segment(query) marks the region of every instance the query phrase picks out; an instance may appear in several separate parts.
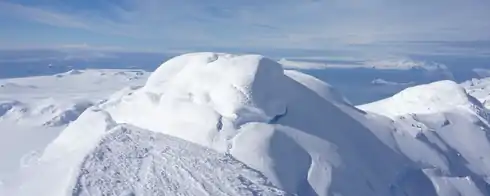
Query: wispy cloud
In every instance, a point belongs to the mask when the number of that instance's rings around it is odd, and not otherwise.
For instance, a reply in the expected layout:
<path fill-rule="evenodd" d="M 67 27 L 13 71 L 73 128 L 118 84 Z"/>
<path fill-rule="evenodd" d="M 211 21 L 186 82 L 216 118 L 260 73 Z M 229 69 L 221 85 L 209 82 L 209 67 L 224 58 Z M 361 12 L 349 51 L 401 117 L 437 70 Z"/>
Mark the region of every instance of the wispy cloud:
<path fill-rule="evenodd" d="M 183 0 L 179 1 L 163 0 L 126 0 L 121 3 L 109 5 L 102 10 L 65 10 L 50 6 L 18 4 L 0 1 L 0 15 L 19 18 L 52 26 L 77 29 L 103 34 L 134 38 L 148 44 L 161 43 L 171 47 L 180 46 L 249 47 L 306 48 L 326 48 L 344 45 L 359 45 L 390 41 L 457 41 L 490 40 L 490 23 L 488 23 L 490 4 L 487 0 L 418 0 L 408 1 L 374 0 L 275 0 L 268 1 L 256 0 L 245 1 L 237 0 L 224 1 L 216 0 L 203 1 L 199 0 Z"/>
<path fill-rule="evenodd" d="M 21 18 L 38 22 L 54 26 L 87 29 L 89 29 L 89 25 L 84 23 L 83 21 L 75 18 L 71 15 L 58 13 L 53 11 L 50 11 L 34 7 L 30 7 L 18 4 L 11 3 L 7 2 L 0 2 L 0 12 L 4 17 L 8 16 Z"/>

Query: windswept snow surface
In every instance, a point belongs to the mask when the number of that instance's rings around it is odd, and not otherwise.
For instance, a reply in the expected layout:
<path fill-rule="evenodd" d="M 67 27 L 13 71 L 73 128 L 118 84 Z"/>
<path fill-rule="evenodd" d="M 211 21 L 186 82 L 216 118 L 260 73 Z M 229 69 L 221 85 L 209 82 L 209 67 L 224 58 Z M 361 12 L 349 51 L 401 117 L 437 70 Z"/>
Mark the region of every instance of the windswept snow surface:
<path fill-rule="evenodd" d="M 143 130 L 132 126 L 121 124 L 116 124 L 107 113 L 94 108 L 87 111 L 74 123 L 69 126 L 45 151 L 39 162 L 27 168 L 18 180 L 23 185 L 19 188 L 4 190 L 7 195 L 43 195 L 47 196 L 66 195 L 201 195 L 288 195 L 276 188 L 260 173 L 246 166 L 228 155 L 173 137 L 152 131 Z"/>
<path fill-rule="evenodd" d="M 282 195 L 286 194 L 355 196 L 362 195 L 390 196 L 451 195 L 488 195 L 490 163 L 487 155 L 489 151 L 487 111 L 459 86 L 447 81 L 406 90 L 404 94 L 369 105 L 354 107 L 331 86 L 311 76 L 295 71 L 284 71 L 282 64 L 258 55 L 236 55 L 216 53 L 190 53 L 173 58 L 161 65 L 149 78 L 142 88 L 129 88 L 112 95 L 107 101 L 97 104 L 86 111 L 49 145 L 37 161 L 29 165 L 6 191 L 15 195 L 43 194 L 48 195 L 101 195 L 105 193 L 119 195 L 175 195 Z M 450 96 L 442 96 L 431 90 Z"/>
<path fill-rule="evenodd" d="M 23 78 L 1 79 L 0 84 L 0 136 L 0 180 L 6 184 L 19 168 L 28 164 L 39 156 L 44 148 L 71 122 L 77 119 L 80 114 L 87 108 L 97 104 L 113 93 L 127 86 L 136 86 L 144 84 L 149 73 L 138 70 L 73 70 L 68 72 L 55 75 Z"/>

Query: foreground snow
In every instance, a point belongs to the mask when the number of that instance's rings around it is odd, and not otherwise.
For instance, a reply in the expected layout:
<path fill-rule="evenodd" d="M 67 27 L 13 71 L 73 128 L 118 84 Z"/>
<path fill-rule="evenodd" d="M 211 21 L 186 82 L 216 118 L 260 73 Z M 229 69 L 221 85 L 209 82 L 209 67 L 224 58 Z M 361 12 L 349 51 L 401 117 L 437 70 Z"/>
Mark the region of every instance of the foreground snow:
<path fill-rule="evenodd" d="M 208 53 L 194 53 L 176 57 L 161 65 L 141 88 L 126 88 L 112 95 L 107 101 L 95 104 L 70 125 L 38 156 L 3 190 L 10 195 L 101 195 L 105 194 L 125 195 L 207 195 L 341 195 L 346 196 L 369 195 L 393 196 L 446 195 L 487 195 L 490 172 L 488 125 L 487 110 L 457 84 L 447 81 L 410 88 L 391 98 L 355 108 L 331 86 L 311 76 L 295 71 L 284 71 L 281 64 L 261 56 Z"/>
<path fill-rule="evenodd" d="M 44 195 L 48 196 L 59 195 L 202 195 L 286 195 L 286 193 L 274 187 L 265 177 L 229 156 L 184 140 L 126 125 L 119 125 L 109 119 L 100 118 L 101 113 L 89 110 L 77 122 L 69 127 L 46 150 L 38 163 L 24 170 L 23 176 L 17 181 L 23 184 L 23 188 L 5 190 L 5 195 Z M 80 136 L 80 126 L 92 129 L 90 135 L 81 142 L 75 142 Z M 58 148 L 65 146 L 64 142 L 74 143 L 70 149 Z"/>

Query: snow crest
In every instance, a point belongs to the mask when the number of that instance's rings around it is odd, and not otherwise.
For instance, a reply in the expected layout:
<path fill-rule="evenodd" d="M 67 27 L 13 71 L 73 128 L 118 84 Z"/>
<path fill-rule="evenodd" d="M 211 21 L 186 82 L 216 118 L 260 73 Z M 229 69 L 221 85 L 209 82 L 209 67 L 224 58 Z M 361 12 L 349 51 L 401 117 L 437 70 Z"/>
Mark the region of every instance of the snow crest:
<path fill-rule="evenodd" d="M 249 55 L 237 56 L 229 54 L 203 53 L 180 55 L 162 64 L 149 78 L 145 86 L 131 96 L 127 97 L 128 101 L 123 101 L 115 107 L 107 107 L 115 119 L 151 130 L 165 130 L 167 134 L 173 135 L 207 146 L 213 146 L 223 151 L 227 150 L 227 144 L 222 141 L 242 125 L 248 122 L 269 122 L 286 112 L 286 102 L 282 93 L 284 88 L 280 85 L 285 78 L 281 66 L 273 61 L 257 55 Z M 149 118 L 140 114 L 146 114 L 160 118 Z"/>

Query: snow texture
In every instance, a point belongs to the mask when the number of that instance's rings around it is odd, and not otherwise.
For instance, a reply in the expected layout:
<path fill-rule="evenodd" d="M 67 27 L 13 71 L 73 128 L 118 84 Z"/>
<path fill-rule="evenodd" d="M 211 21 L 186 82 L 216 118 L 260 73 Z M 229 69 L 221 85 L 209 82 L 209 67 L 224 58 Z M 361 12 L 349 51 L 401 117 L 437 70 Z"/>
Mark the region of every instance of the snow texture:
<path fill-rule="evenodd" d="M 434 184 L 439 195 L 489 195 L 490 172 L 488 150 L 490 150 L 489 124 L 488 111 L 474 98 L 466 93 L 462 87 L 451 81 L 441 81 L 425 85 L 409 88 L 387 99 L 358 107 L 367 111 L 387 116 L 392 119 L 393 125 L 398 132 L 409 135 L 429 147 L 445 161 L 444 167 L 438 166 L 426 173 L 431 179 Z M 418 150 L 419 154 L 423 154 L 423 150 Z M 428 163 L 435 166 L 434 162 L 430 161 Z M 427 161 L 427 157 L 421 156 Z"/>
<path fill-rule="evenodd" d="M 30 166 L 25 174 L 28 179 L 22 179 L 23 185 L 17 189 L 7 190 L 7 194 L 18 195 L 44 195 L 48 196 L 65 195 L 191 195 L 289 195 L 276 188 L 261 174 L 236 160 L 232 157 L 181 139 L 127 125 L 116 125 L 103 111 L 92 110 L 86 112 L 83 116 L 63 132 L 46 150 L 37 165 Z M 75 140 L 80 138 L 80 133 L 89 136 L 76 143 L 72 144 Z M 82 132 L 79 128 L 90 128 L 90 132 Z M 49 177 L 49 184 L 43 183 Z"/>

